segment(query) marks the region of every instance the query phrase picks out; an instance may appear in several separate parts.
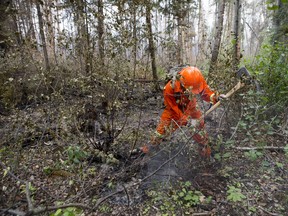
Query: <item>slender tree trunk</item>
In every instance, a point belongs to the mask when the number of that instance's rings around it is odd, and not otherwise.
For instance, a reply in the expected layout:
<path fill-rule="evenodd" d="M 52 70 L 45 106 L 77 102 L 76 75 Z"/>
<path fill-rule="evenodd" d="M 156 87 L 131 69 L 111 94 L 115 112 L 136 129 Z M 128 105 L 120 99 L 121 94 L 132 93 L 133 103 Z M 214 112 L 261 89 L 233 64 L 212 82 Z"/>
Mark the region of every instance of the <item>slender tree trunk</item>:
<path fill-rule="evenodd" d="M 86 46 L 85 53 L 86 69 L 86 74 L 89 74 L 92 70 L 92 56 L 90 42 L 90 35 L 88 27 L 88 16 L 87 5 L 85 2 L 84 7 L 85 13 L 82 15 L 85 15 L 84 25 L 84 29 L 86 38 L 86 43 L 85 41 Z"/>
<path fill-rule="evenodd" d="M 241 6 L 242 8 L 241 0 L 235 0 L 234 7 L 235 10 L 234 15 L 235 16 L 234 23 L 234 42 L 235 42 L 234 46 L 234 50 L 233 67 L 235 71 L 236 71 L 240 62 L 241 54 L 240 48 L 241 42 L 241 36 L 240 38 L 241 30 Z"/>
<path fill-rule="evenodd" d="M 53 53 L 54 57 L 55 63 L 58 64 L 56 50 L 54 29 L 54 25 L 52 13 L 52 9 L 51 4 L 52 4 L 51 0 L 46 0 L 45 5 L 45 13 L 46 25 L 48 33 L 48 36 L 47 36 L 49 43 L 50 46 L 49 46 Z"/>
<path fill-rule="evenodd" d="M 29 35 L 29 38 L 32 40 L 33 44 L 36 40 L 36 36 L 34 24 L 32 16 L 32 10 L 31 12 L 32 5 L 31 0 L 27 1 L 25 3 L 27 13 L 29 29 L 28 31 Z"/>
<path fill-rule="evenodd" d="M 40 33 L 42 44 L 43 51 L 45 64 L 46 68 L 46 70 L 49 70 L 50 68 L 49 60 L 48 55 L 47 49 L 45 36 L 44 32 L 43 17 L 41 10 L 39 1 L 37 0 L 36 1 L 36 6 L 37 12 L 39 23 L 39 27 Z"/>
<path fill-rule="evenodd" d="M 195 62 L 196 66 L 199 59 L 201 60 L 202 45 L 203 33 L 203 19 L 202 4 L 202 0 L 199 0 L 198 2 L 199 6 L 198 19 L 198 39 L 197 46 L 198 46 L 197 48 L 196 63 Z"/>
<path fill-rule="evenodd" d="M 7 30 L 5 27 L 7 23 L 6 23 L 8 19 L 8 12 L 7 8 L 11 5 L 11 2 L 7 1 L 0 1 L 0 58 L 3 57 L 4 57 L 5 53 L 8 49 L 8 43 L 7 41 L 8 37 Z"/>
<path fill-rule="evenodd" d="M 216 28 L 216 32 L 214 44 L 212 52 L 211 62 L 210 63 L 209 74 L 212 73 L 215 68 L 217 61 L 218 58 L 221 41 L 222 34 L 223 30 L 223 25 L 225 6 L 225 0 L 221 0 L 218 9 L 218 16 Z"/>
<path fill-rule="evenodd" d="M 105 62 L 104 58 L 105 53 L 104 52 L 104 19 L 103 4 L 103 0 L 98 0 L 98 33 L 98 37 L 99 55 L 100 65 L 103 66 L 105 66 Z"/>
<path fill-rule="evenodd" d="M 17 6 L 16 7 L 16 2 L 12 2 L 14 3 L 11 3 L 13 8 L 14 8 L 14 11 L 12 12 L 13 26 L 12 28 L 14 32 L 17 44 L 19 45 L 17 46 L 21 46 L 22 44 L 23 39 L 21 31 L 21 29 L 20 29 L 18 24 L 19 22 L 17 14 L 17 10 L 15 10 Z"/>
<path fill-rule="evenodd" d="M 183 52 L 184 44 L 183 39 L 184 33 L 182 23 L 182 17 L 178 16 L 177 18 L 178 34 L 178 43 L 177 56 L 178 62 L 176 63 L 181 64 L 185 63 L 183 61 Z"/>
<path fill-rule="evenodd" d="M 135 79 L 136 75 L 137 58 L 137 47 L 138 43 L 137 36 L 137 24 L 136 19 L 137 7 L 134 2 L 133 5 L 133 52 L 132 50 L 133 56 L 133 79 Z"/>
<path fill-rule="evenodd" d="M 155 90 L 157 91 L 161 88 L 159 88 L 157 70 L 156 65 L 155 48 L 154 44 L 152 28 L 151 19 L 151 5 L 150 0 L 148 0 L 146 6 L 146 21 L 148 33 L 149 49 L 149 51 L 151 59 L 152 72 L 154 83 Z"/>

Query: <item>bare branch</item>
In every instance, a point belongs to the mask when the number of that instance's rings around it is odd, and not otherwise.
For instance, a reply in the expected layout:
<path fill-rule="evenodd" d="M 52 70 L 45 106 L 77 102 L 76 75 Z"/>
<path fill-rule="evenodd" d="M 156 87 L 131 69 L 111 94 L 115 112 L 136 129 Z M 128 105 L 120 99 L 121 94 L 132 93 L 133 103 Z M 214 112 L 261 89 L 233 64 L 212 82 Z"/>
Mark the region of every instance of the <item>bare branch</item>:
<path fill-rule="evenodd" d="M 281 151 L 285 150 L 285 147 L 268 146 L 267 146 L 262 146 L 264 147 L 233 147 L 234 149 L 241 150 L 245 150 L 243 151 L 248 150 L 281 150 Z"/>

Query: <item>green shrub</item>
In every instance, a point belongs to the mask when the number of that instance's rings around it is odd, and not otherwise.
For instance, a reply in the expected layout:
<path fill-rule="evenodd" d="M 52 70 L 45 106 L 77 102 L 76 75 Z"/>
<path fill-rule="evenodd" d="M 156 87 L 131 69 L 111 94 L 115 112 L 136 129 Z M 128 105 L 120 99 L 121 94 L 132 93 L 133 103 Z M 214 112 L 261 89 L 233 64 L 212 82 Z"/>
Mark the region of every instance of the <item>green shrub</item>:
<path fill-rule="evenodd" d="M 262 101 L 264 105 L 269 104 L 279 104 L 283 107 L 288 105 L 288 55 L 288 46 L 280 42 L 272 45 L 268 44 L 263 45 L 260 54 L 256 58 L 256 64 L 251 67 L 257 78 L 260 80 L 263 92 Z"/>

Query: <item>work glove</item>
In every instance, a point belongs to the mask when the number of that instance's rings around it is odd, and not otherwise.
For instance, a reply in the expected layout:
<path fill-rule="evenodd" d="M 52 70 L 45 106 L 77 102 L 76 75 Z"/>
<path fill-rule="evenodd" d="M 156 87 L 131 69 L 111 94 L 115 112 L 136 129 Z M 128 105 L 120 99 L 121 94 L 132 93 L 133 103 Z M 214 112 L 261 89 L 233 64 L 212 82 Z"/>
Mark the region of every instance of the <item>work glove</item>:
<path fill-rule="evenodd" d="M 211 106 L 212 105 L 213 105 L 217 103 L 220 99 L 220 97 L 218 96 L 220 96 L 218 92 L 216 92 L 210 96 L 210 105 L 211 103 L 210 108 Z"/>
<path fill-rule="evenodd" d="M 148 144 L 147 146 L 146 144 L 142 146 L 134 149 L 130 152 L 132 156 L 133 155 L 144 155 L 148 153 L 150 148 Z"/>
<path fill-rule="evenodd" d="M 188 122 L 189 117 L 185 115 L 183 115 L 180 120 L 180 126 L 186 126 Z"/>

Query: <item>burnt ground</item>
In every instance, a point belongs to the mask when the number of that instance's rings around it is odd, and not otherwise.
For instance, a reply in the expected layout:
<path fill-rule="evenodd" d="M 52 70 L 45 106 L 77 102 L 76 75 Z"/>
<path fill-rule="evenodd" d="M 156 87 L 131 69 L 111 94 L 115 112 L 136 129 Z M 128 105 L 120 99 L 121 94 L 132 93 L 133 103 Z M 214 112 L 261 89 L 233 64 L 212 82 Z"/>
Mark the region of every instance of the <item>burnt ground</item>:
<path fill-rule="evenodd" d="M 225 120 L 225 104 L 206 120 L 206 126 L 211 138 L 213 150 L 213 160 L 208 161 L 198 157 L 197 146 L 189 137 L 189 128 L 178 130 L 168 139 L 145 156 L 130 156 L 129 151 L 135 147 L 148 143 L 163 109 L 161 95 L 147 91 L 140 99 L 132 100 L 121 99 L 121 104 L 113 115 L 103 111 L 103 103 L 98 102 L 94 105 L 89 105 L 89 99 L 80 97 L 54 103 L 48 101 L 20 110 L 15 110 L 9 115 L 1 117 L 1 143 L 0 156 L 1 160 L 0 205 L 1 216 L 29 212 L 29 201 L 31 214 L 40 209 L 44 210 L 39 215 L 186 215 L 288 215 L 287 155 L 284 148 L 287 144 L 287 129 L 271 133 L 265 126 L 267 122 L 252 132 L 241 126 L 240 118 L 235 117 L 232 123 Z M 254 150 L 236 149 L 240 147 L 260 147 L 262 146 L 279 147 L 279 149 Z M 57 206 L 71 204 L 71 206 L 57 211 Z M 47 206 L 54 207 L 48 211 Z M 24 186 L 29 181 L 29 187 Z M 203 108 L 208 109 L 204 103 Z"/>

